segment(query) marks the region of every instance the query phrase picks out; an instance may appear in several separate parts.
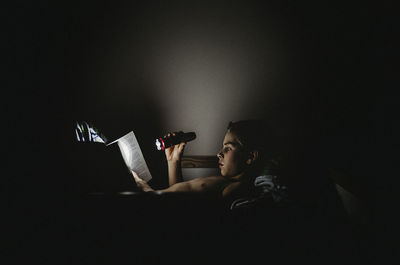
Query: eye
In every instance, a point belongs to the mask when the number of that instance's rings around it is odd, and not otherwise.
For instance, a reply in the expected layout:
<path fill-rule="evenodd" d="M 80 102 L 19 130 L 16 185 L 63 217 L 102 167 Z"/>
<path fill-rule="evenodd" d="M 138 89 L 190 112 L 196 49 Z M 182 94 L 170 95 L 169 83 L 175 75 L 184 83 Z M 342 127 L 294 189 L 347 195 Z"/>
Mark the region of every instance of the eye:
<path fill-rule="evenodd" d="M 225 147 L 224 150 L 224 152 L 228 152 L 229 151 L 233 149 L 230 147 Z"/>

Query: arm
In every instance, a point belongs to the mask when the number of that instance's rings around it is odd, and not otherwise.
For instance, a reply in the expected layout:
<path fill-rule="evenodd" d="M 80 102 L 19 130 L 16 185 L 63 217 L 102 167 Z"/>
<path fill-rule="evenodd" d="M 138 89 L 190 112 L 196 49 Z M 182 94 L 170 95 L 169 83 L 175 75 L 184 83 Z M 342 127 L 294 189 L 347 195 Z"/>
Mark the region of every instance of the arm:
<path fill-rule="evenodd" d="M 184 148 L 186 143 L 182 141 L 181 143 L 170 147 L 165 150 L 165 154 L 168 164 L 168 169 L 169 187 L 171 187 L 175 184 L 182 183 L 183 180 L 181 166 L 181 160 L 183 153 Z M 136 172 L 132 171 L 131 172 L 138 187 L 145 191 L 145 192 L 154 191 L 148 184 L 147 182 L 143 180 L 138 176 Z M 169 190 L 167 189 L 161 191 L 187 191 L 191 188 L 188 185 L 184 184 L 177 187 L 175 187 Z M 163 137 L 168 137 L 175 136 L 175 133 L 169 134 Z"/>
<path fill-rule="evenodd" d="M 175 184 L 180 183 L 183 181 L 181 165 L 181 161 L 180 160 L 178 161 L 168 161 L 168 174 L 169 186 L 171 186 Z"/>
<path fill-rule="evenodd" d="M 228 183 L 223 177 L 219 176 L 207 177 L 197 178 L 189 181 L 177 183 L 172 185 L 165 189 L 159 190 L 157 191 L 164 192 L 191 192 L 195 193 L 210 192 L 221 192 L 225 188 Z M 142 190 L 146 192 L 151 191 L 155 191 L 143 180 L 132 170 L 132 174 L 137 184 Z"/>
<path fill-rule="evenodd" d="M 138 187 L 142 189 L 145 192 L 154 191 L 147 183 L 147 182 L 140 178 L 135 171 L 131 170 L 131 172 Z"/>
<path fill-rule="evenodd" d="M 183 142 L 179 144 L 174 146 L 169 147 L 165 150 L 165 154 L 168 164 L 168 170 L 169 186 L 171 186 L 175 184 L 183 181 L 181 165 L 181 159 L 183 154 L 184 148 L 186 143 Z M 167 137 L 170 137 L 175 135 L 175 133 L 168 133 Z"/>
<path fill-rule="evenodd" d="M 208 190 L 207 188 L 209 188 L 206 186 L 211 186 L 206 184 L 208 182 L 209 184 L 210 180 L 206 177 L 207 178 L 200 178 L 194 179 L 189 181 L 176 183 L 165 189 L 159 191 L 164 192 L 204 192 Z"/>

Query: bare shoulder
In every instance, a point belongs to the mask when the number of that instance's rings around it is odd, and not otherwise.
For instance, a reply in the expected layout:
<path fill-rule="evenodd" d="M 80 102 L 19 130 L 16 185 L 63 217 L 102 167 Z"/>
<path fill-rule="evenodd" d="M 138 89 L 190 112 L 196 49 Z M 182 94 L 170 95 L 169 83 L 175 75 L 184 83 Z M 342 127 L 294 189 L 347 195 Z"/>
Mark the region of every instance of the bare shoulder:
<path fill-rule="evenodd" d="M 234 183 L 230 183 L 224 187 L 222 194 L 223 197 L 227 197 L 231 196 L 240 189 L 240 187 L 241 183 L 239 182 L 232 182 Z"/>
<path fill-rule="evenodd" d="M 208 183 L 214 183 L 227 182 L 228 184 L 228 180 L 221 176 L 209 176 L 205 177 L 200 177 L 192 180 L 193 182 Z"/>
<path fill-rule="evenodd" d="M 220 190 L 221 192 L 229 183 L 230 182 L 223 177 L 221 176 L 209 176 L 207 177 L 202 177 L 194 179 L 190 181 L 193 186 L 194 190 L 203 191 L 216 191 Z"/>

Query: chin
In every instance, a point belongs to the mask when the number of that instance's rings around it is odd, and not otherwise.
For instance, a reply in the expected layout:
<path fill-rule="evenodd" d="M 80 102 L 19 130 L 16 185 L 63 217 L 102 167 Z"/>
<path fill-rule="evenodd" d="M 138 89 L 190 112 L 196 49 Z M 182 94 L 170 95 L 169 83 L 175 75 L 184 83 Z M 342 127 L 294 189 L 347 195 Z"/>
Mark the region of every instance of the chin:
<path fill-rule="evenodd" d="M 232 175 L 225 172 L 221 172 L 221 176 L 228 179 L 234 177 Z"/>
<path fill-rule="evenodd" d="M 226 177 L 226 172 L 225 172 L 222 170 L 220 170 L 220 175 L 224 177 Z"/>

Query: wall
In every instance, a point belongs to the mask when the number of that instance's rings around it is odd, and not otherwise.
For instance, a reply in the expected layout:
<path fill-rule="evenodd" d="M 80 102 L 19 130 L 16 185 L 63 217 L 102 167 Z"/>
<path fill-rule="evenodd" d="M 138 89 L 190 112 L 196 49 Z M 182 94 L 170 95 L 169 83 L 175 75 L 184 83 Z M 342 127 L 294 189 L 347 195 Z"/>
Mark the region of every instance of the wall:
<path fill-rule="evenodd" d="M 168 4 L 159 2 L 127 4 L 123 3 L 71 6 L 62 14 L 66 17 L 64 50 L 68 83 L 68 94 L 67 110 L 74 119 L 86 119 L 92 121 L 113 139 L 131 130 L 136 132 L 143 143 L 152 142 L 153 138 L 169 131 L 195 131 L 199 137 L 187 146 L 186 154 L 210 155 L 218 152 L 228 121 L 250 118 L 265 118 L 275 127 L 286 143 L 293 138 L 310 137 L 324 137 L 329 129 L 335 135 L 347 126 L 355 135 L 366 124 L 365 111 L 368 107 L 369 99 L 365 101 L 359 99 L 365 67 L 362 62 L 364 23 L 352 17 L 360 11 L 356 5 L 345 10 L 339 5 L 309 3 L 301 4 L 272 2 L 268 3 L 255 2 L 251 3 L 229 2 L 210 3 L 201 1 L 195 1 L 190 3 L 174 2 Z M 367 99 L 372 92 L 364 90 Z M 331 139 L 340 143 L 340 137 Z"/>
<path fill-rule="evenodd" d="M 11 109 L 4 124 L 9 124 L 8 139 L 26 137 L 25 129 L 29 127 L 29 168 L 54 170 L 61 161 L 66 161 L 64 168 L 68 168 L 74 155 L 69 143 L 75 121 L 86 120 L 92 122 L 112 140 L 134 130 L 152 170 L 163 179 L 165 172 L 162 155 L 154 151 L 153 144 L 155 138 L 169 131 L 196 131 L 198 138 L 188 145 L 185 152 L 189 155 L 204 155 L 217 154 L 228 122 L 248 118 L 264 118 L 276 129 L 282 149 L 300 142 L 314 141 L 321 144 L 332 167 L 349 175 L 367 189 L 374 185 L 362 180 L 372 172 L 361 165 L 363 160 L 373 164 L 373 158 L 367 155 L 374 131 L 370 129 L 374 116 L 374 91 L 368 78 L 372 70 L 370 48 L 374 46 L 370 26 L 374 20 L 368 6 L 346 5 L 327 3 L 295 3 L 282 1 L 256 2 L 159 2 L 124 3 L 119 1 L 111 3 L 73 3 L 65 2 L 32 4 L 17 4 L 10 14 L 10 52 L 7 58 L 10 62 L 6 109 Z M 10 148 L 10 157 L 20 157 L 19 150 L 27 149 L 22 144 L 20 148 Z M 57 151 L 46 148 L 46 141 L 59 144 Z M 323 156 L 305 148 L 305 157 Z"/>
<path fill-rule="evenodd" d="M 370 26 L 375 19 L 368 6 L 310 2 L 296 3 L 282 1 L 258 2 L 219 2 L 193 1 L 189 3 L 176 1 L 166 3 L 157 1 L 128 3 L 118 2 L 110 3 L 79 3 L 61 2 L 19 3 L 9 13 L 11 29 L 9 35 L 10 52 L 6 59 L 10 61 L 6 108 L 10 110 L 5 123 L 9 124 L 8 137 L 13 140 L 26 135 L 23 129 L 30 128 L 29 150 L 33 152 L 29 169 L 50 159 L 53 163 L 45 163 L 51 168 L 64 159 L 55 159 L 72 155 L 69 142 L 75 120 L 90 120 L 112 140 L 134 130 L 156 175 L 164 172 L 159 162 L 163 157 L 153 151 L 153 138 L 174 130 L 195 131 L 199 137 L 187 146 L 185 154 L 208 155 L 218 152 L 228 121 L 250 118 L 265 118 L 277 130 L 283 148 L 300 141 L 316 139 L 325 146 L 332 166 L 353 176 L 370 174 L 359 161 L 372 161 L 366 154 L 369 146 L 363 143 L 372 141 L 373 131 L 369 128 L 374 118 L 374 91 L 368 78 L 372 70 L 370 48 L 374 46 Z M 49 141 L 59 144 L 60 155 L 52 155 L 42 144 Z M 11 148 L 11 156 L 18 156 L 19 148 Z M 309 152 L 310 157 L 318 155 Z"/>
<path fill-rule="evenodd" d="M 200 2 L 165 4 L 157 3 L 126 6 L 117 4 L 110 7 L 82 7 L 83 11 L 75 18 L 78 22 L 70 29 L 72 48 L 69 52 L 73 58 L 70 67 L 74 69 L 71 74 L 75 93 L 72 104 L 77 105 L 84 100 L 90 110 L 80 108 L 80 115 L 96 121 L 99 127 L 109 127 L 112 135 L 122 134 L 126 130 L 157 126 L 158 130 L 150 133 L 161 135 L 169 131 L 183 130 L 197 131 L 198 139 L 187 147 L 187 154 L 214 154 L 218 149 L 228 122 L 232 120 L 264 116 L 278 107 L 276 100 L 279 94 L 287 94 L 290 88 L 284 81 L 291 63 L 287 41 L 282 36 L 286 29 L 279 25 L 282 18 L 275 18 L 268 6 L 230 3 L 210 4 Z M 117 121 L 126 125 L 116 125 Z"/>

